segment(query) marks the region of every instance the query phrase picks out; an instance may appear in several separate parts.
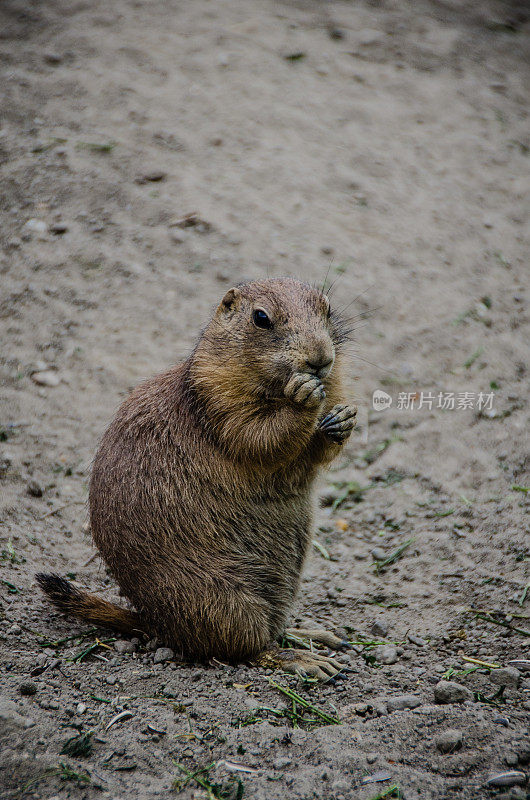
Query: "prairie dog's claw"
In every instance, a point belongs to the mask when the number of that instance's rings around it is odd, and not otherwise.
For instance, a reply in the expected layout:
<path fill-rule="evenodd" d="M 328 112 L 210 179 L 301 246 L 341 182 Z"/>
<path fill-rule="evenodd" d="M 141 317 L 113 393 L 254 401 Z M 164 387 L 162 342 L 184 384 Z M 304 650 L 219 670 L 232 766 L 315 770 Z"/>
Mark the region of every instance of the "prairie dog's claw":
<path fill-rule="evenodd" d="M 331 411 L 319 422 L 319 430 L 336 443 L 340 443 L 346 440 L 350 435 L 356 424 L 357 407 L 340 404 L 333 407 Z"/>

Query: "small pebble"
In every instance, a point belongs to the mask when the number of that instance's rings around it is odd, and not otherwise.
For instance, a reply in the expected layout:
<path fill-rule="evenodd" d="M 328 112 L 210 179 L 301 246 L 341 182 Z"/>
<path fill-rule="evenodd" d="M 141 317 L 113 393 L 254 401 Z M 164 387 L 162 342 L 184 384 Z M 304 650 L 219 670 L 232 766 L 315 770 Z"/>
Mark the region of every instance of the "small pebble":
<path fill-rule="evenodd" d="M 389 645 L 380 645 L 376 647 L 372 652 L 375 657 L 376 661 L 381 664 L 389 665 L 394 664 L 398 661 L 398 653 L 396 647 Z"/>
<path fill-rule="evenodd" d="M 36 234 L 40 238 L 45 238 L 48 230 L 48 226 L 43 220 L 35 219 L 29 219 L 22 228 L 23 234 Z"/>
<path fill-rule="evenodd" d="M 435 700 L 439 703 L 447 704 L 452 703 L 462 702 L 473 699 L 473 695 L 471 691 L 464 686 L 455 682 L 442 680 L 438 682 L 434 688 L 434 694 Z"/>
<path fill-rule="evenodd" d="M 165 180 L 167 173 L 161 170 L 153 170 L 141 176 L 137 181 L 138 183 L 153 182 L 159 182 Z"/>
<path fill-rule="evenodd" d="M 84 714 L 85 713 L 87 709 L 87 705 L 85 703 L 81 702 L 77 705 L 76 709 L 76 713 L 80 715 Z"/>
<path fill-rule="evenodd" d="M 61 63 L 63 59 L 62 55 L 58 53 L 54 52 L 49 52 L 44 54 L 44 58 L 45 62 L 53 66 L 55 66 Z"/>
<path fill-rule="evenodd" d="M 328 34 L 332 40 L 343 40 L 345 37 L 344 31 L 336 26 L 330 26 L 328 29 Z"/>
<path fill-rule="evenodd" d="M 289 766 L 292 762 L 292 758 L 286 756 L 284 757 L 279 757 L 274 760 L 273 765 L 274 769 L 284 769 Z"/>
<path fill-rule="evenodd" d="M 162 663 L 166 661 L 170 660 L 174 658 L 174 652 L 172 649 L 163 647 L 157 649 L 154 655 L 154 659 L 153 660 L 155 664 Z"/>
<path fill-rule="evenodd" d="M 408 634 L 408 640 L 413 644 L 419 647 L 424 647 L 427 643 L 427 641 L 420 637 L 412 634 Z"/>
<path fill-rule="evenodd" d="M 169 233 L 171 241 L 177 244 L 181 244 L 185 242 L 188 238 L 188 234 L 180 228 L 176 227 L 169 228 Z"/>
<path fill-rule="evenodd" d="M 43 490 L 40 484 L 34 480 L 30 480 L 27 485 L 27 491 L 29 495 L 40 499 L 43 495 Z"/>
<path fill-rule="evenodd" d="M 387 709 L 389 713 L 401 710 L 417 708 L 421 703 L 421 699 L 414 695 L 401 695 L 388 698 L 387 703 Z"/>
<path fill-rule="evenodd" d="M 505 755 L 504 759 L 507 766 L 514 767 L 518 765 L 519 759 L 517 754 L 513 752 L 510 752 Z"/>
<path fill-rule="evenodd" d="M 32 380 L 38 385 L 50 387 L 57 387 L 60 383 L 60 378 L 57 372 L 51 370 L 47 370 L 42 372 L 36 372 L 31 375 Z"/>
<path fill-rule="evenodd" d="M 130 641 L 122 640 L 117 640 L 114 644 L 114 648 L 118 653 L 123 654 L 130 654 L 135 652 L 136 648 L 134 643 Z"/>
<path fill-rule="evenodd" d="M 386 557 L 386 551 L 379 547 L 376 547 L 371 550 L 371 554 L 375 561 L 383 561 Z"/>
<path fill-rule="evenodd" d="M 440 752 L 445 754 L 454 752 L 462 746 L 462 735 L 461 731 L 454 729 L 447 729 L 447 730 L 438 735 L 435 739 L 435 745 Z"/>
<path fill-rule="evenodd" d="M 509 718 L 499 715 L 497 715 L 492 718 L 492 722 L 496 724 L 499 724 L 505 727 L 509 727 L 510 722 Z"/>
<path fill-rule="evenodd" d="M 499 686 L 504 686 L 509 689 L 517 689 L 521 677 L 521 673 L 513 667 L 505 667 L 505 668 L 492 669 L 489 676 L 492 683 Z"/>
<path fill-rule="evenodd" d="M 4 454 L 0 458 L 0 477 L 3 477 L 8 471 L 12 464 L 12 459 L 8 456 Z"/>
<path fill-rule="evenodd" d="M 68 227 L 65 223 L 61 221 L 58 221 L 49 225 L 49 231 L 55 235 L 62 235 L 68 231 Z"/>
<path fill-rule="evenodd" d="M 370 630 L 372 634 L 377 637 L 386 637 L 388 633 L 388 627 L 387 623 L 382 620 L 376 620 L 372 625 Z"/>
<path fill-rule="evenodd" d="M 508 662 L 509 667 L 515 668 L 521 672 L 530 672 L 530 660 L 522 659 L 515 659 Z"/>
<path fill-rule="evenodd" d="M 384 782 L 390 780 L 392 776 L 388 771 L 379 771 L 371 775 L 361 778 L 361 783 L 362 785 L 379 782 Z"/>
<path fill-rule="evenodd" d="M 523 786 L 526 782 L 526 775 L 522 772 L 514 770 L 500 773 L 493 776 L 487 781 L 487 786 L 498 787 Z"/>
<path fill-rule="evenodd" d="M 518 759 L 519 763 L 526 765 L 530 763 L 530 743 L 526 743 L 519 747 L 517 751 Z"/>
<path fill-rule="evenodd" d="M 37 691 L 37 687 L 34 683 L 30 682 L 25 682 L 20 684 L 19 689 L 19 693 L 24 696 L 31 696 L 35 695 Z"/>

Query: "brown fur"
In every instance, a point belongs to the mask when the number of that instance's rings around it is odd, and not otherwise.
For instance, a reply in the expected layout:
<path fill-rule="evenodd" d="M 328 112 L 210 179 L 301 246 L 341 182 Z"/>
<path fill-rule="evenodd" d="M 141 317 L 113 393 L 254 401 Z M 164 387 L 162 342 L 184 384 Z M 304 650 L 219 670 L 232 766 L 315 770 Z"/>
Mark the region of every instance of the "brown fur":
<path fill-rule="evenodd" d="M 187 658 L 201 660 L 212 657 L 235 662 L 257 655 L 282 633 L 295 596 L 311 536 L 312 510 L 311 487 L 319 467 L 330 461 L 341 450 L 316 425 L 341 398 L 340 355 L 343 332 L 333 313 L 328 319 L 328 300 L 318 291 L 293 279 L 276 279 L 245 284 L 227 293 L 188 360 L 139 386 L 123 404 L 103 438 L 94 463 L 90 487 L 90 517 L 94 541 L 136 614 L 97 601 L 62 604 L 51 594 L 52 600 L 64 610 L 114 628 L 129 613 L 134 617 L 130 628 L 146 630 Z M 335 350 L 333 370 L 322 380 L 327 397 L 320 403 L 310 406 L 295 402 L 283 393 L 290 379 Z M 254 308 L 263 308 L 274 321 L 273 330 L 261 330 L 251 321 Z"/>

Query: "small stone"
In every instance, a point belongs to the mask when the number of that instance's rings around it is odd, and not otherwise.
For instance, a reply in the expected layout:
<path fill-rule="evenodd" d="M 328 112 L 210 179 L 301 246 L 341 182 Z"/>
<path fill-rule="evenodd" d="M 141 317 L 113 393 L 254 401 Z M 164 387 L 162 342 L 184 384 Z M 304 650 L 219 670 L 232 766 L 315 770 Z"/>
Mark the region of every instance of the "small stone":
<path fill-rule="evenodd" d="M 12 464 L 12 460 L 9 455 L 4 454 L 0 456 L 0 478 L 5 476 Z"/>
<path fill-rule="evenodd" d="M 68 231 L 68 227 L 67 224 L 61 221 L 58 221 L 49 225 L 49 231 L 55 235 L 62 235 Z"/>
<path fill-rule="evenodd" d="M 454 752 L 462 746 L 462 735 L 461 731 L 454 729 L 447 729 L 447 730 L 438 735 L 435 739 L 435 745 L 440 752 L 445 754 Z"/>
<path fill-rule="evenodd" d="M 24 696 L 31 696 L 35 695 L 37 691 L 37 687 L 34 683 L 30 682 L 24 682 L 19 685 L 19 693 Z"/>
<path fill-rule="evenodd" d="M 165 662 L 174 658 L 174 652 L 172 649 L 163 647 L 157 649 L 154 655 L 154 663 L 156 664 Z"/>
<path fill-rule="evenodd" d="M 48 227 L 46 223 L 42 220 L 37 219 L 33 218 L 28 220 L 24 225 L 22 229 L 22 234 L 35 234 L 39 238 L 45 238 L 48 231 Z"/>
<path fill-rule="evenodd" d="M 387 700 L 387 709 L 389 713 L 400 710 L 411 709 L 418 707 L 421 703 L 421 699 L 414 695 L 404 695 L 400 696 L 396 696 L 392 697 Z"/>
<path fill-rule="evenodd" d="M 108 685 L 115 685 L 117 681 L 118 680 L 116 676 L 112 675 L 108 675 L 110 676 L 106 676 L 105 680 Z"/>
<path fill-rule="evenodd" d="M 382 620 L 377 620 L 371 625 L 370 631 L 374 636 L 379 637 L 386 637 L 388 633 L 388 627 L 387 623 Z"/>
<path fill-rule="evenodd" d="M 408 637 L 409 642 L 419 647 L 423 647 L 428 643 L 423 638 L 416 636 L 412 634 L 409 634 Z"/>
<path fill-rule="evenodd" d="M 180 694 L 180 692 L 176 689 L 170 686 L 165 686 L 162 690 L 162 694 L 166 697 L 172 698 L 175 699 L 179 698 Z"/>
<path fill-rule="evenodd" d="M 289 766 L 292 762 L 292 758 L 287 756 L 283 757 L 279 757 L 274 760 L 273 765 L 274 769 L 284 769 Z"/>
<path fill-rule="evenodd" d="M 177 244 L 181 244 L 185 242 L 188 238 L 188 234 L 180 228 L 176 227 L 172 227 L 169 231 L 171 241 Z"/>
<path fill-rule="evenodd" d="M 362 778 L 361 779 L 361 784 L 364 785 L 372 783 L 384 782 L 391 779 L 392 775 L 387 771 L 381 770 L 373 774 Z"/>
<path fill-rule="evenodd" d="M 13 725 L 24 728 L 28 728 L 35 725 L 34 721 L 20 714 L 15 703 L 3 697 L 0 697 L 0 723 L 10 723 Z"/>
<path fill-rule="evenodd" d="M 492 722 L 495 724 L 499 724 L 505 727 L 509 727 L 510 722 L 508 718 L 501 715 L 496 715 L 492 718 Z"/>
<path fill-rule="evenodd" d="M 505 755 L 504 759 L 506 764 L 511 767 L 517 766 L 518 762 L 519 764 L 519 759 L 517 754 L 513 752 L 510 752 Z"/>
<path fill-rule="evenodd" d="M 167 173 L 161 170 L 155 169 L 151 171 L 146 173 L 137 179 L 137 183 L 154 182 L 159 182 L 163 181 L 167 177 Z"/>
<path fill-rule="evenodd" d="M 530 763 L 530 743 L 526 743 L 517 749 L 518 762 L 525 765 Z"/>
<path fill-rule="evenodd" d="M 375 657 L 377 662 L 381 664 L 388 665 L 395 664 L 398 660 L 398 653 L 396 647 L 389 645 L 378 645 L 372 652 Z"/>
<path fill-rule="evenodd" d="M 117 640 L 114 644 L 114 648 L 118 653 L 123 654 L 130 654 L 135 652 L 136 648 L 134 643 L 130 641 L 122 640 Z"/>
<path fill-rule="evenodd" d="M 366 755 L 366 759 L 368 764 L 372 764 L 376 762 L 378 758 L 379 757 L 377 753 L 370 753 Z"/>
<path fill-rule="evenodd" d="M 500 787 L 521 786 L 526 783 L 526 775 L 522 772 L 514 770 L 500 773 L 493 776 L 487 781 L 487 786 Z"/>
<path fill-rule="evenodd" d="M 517 689 L 521 678 L 521 673 L 513 667 L 505 667 L 503 668 L 493 669 L 490 673 L 490 679 L 495 685 L 502 686 L 511 689 Z"/>
<path fill-rule="evenodd" d="M 345 37 L 344 31 L 338 27 L 331 25 L 333 26 L 328 27 L 328 34 L 332 40 L 343 40 Z"/>
<path fill-rule="evenodd" d="M 375 712 L 378 716 L 384 716 L 388 715 L 388 702 L 387 698 L 383 698 L 379 697 L 380 698 L 374 698 L 370 703 L 373 708 Z"/>
<path fill-rule="evenodd" d="M 357 37 L 360 45 L 364 46 L 368 46 L 379 43 L 385 38 L 385 34 L 382 31 L 374 29 L 370 29 L 366 28 L 359 31 Z"/>
<path fill-rule="evenodd" d="M 20 626 L 17 623 L 13 623 L 9 628 L 7 631 L 8 634 L 12 634 L 16 635 L 20 634 L 22 630 Z"/>
<path fill-rule="evenodd" d="M 351 788 L 351 782 L 343 778 L 337 778 L 332 782 L 331 787 L 332 791 L 335 795 L 338 793 L 347 793 Z"/>
<path fill-rule="evenodd" d="M 436 702 L 445 704 L 461 702 L 474 699 L 471 691 L 464 686 L 455 682 L 442 680 L 438 682 L 434 688 L 434 695 Z"/>
<path fill-rule="evenodd" d="M 27 491 L 29 495 L 40 499 L 43 495 L 43 489 L 39 483 L 35 480 L 30 480 L 27 485 Z"/>
<path fill-rule="evenodd" d="M 530 672 L 530 660 L 524 659 L 515 659 L 508 662 L 508 666 L 513 667 L 517 669 L 521 672 Z"/>
<path fill-rule="evenodd" d="M 347 704 L 341 708 L 339 714 L 342 719 L 350 719 L 356 715 L 359 716 L 363 716 L 367 714 L 370 707 L 368 703 L 364 702 L 356 702 L 358 703 Z"/>
<path fill-rule="evenodd" d="M 55 66 L 61 63 L 63 59 L 62 55 L 58 53 L 54 52 L 48 52 L 44 54 L 44 61 L 50 65 Z"/>
<path fill-rule="evenodd" d="M 376 547 L 371 550 L 371 554 L 374 560 L 378 561 L 382 561 L 386 559 L 386 554 L 385 550 L 379 547 Z"/>
<path fill-rule="evenodd" d="M 40 372 L 36 372 L 31 375 L 32 380 L 38 385 L 50 387 L 57 387 L 60 383 L 60 378 L 57 372 L 50 370 Z"/>
<path fill-rule="evenodd" d="M 76 711 L 77 715 L 81 715 L 85 713 L 87 709 L 87 705 L 85 703 L 81 702 L 77 704 Z"/>

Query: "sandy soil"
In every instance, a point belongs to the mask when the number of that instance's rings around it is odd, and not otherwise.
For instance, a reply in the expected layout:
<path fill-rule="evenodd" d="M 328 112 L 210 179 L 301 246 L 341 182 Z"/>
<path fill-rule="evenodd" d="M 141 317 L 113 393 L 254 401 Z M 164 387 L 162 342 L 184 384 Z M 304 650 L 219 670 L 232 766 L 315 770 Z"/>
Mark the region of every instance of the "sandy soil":
<path fill-rule="evenodd" d="M 488 777 L 511 770 L 529 774 L 530 674 L 474 665 L 470 658 L 505 668 L 511 660 L 528 658 L 530 619 L 528 508 L 528 359 L 529 21 L 523 3 L 479 2 L 216 2 L 5 0 L 0 11 L 2 221 L 0 267 L 2 406 L 0 423 L 1 551 L 0 651 L 2 664 L 0 796 L 12 798 L 202 797 L 370 799 L 401 794 L 408 799 L 526 797 L 526 787 L 485 788 Z M 99 438 L 118 403 L 137 382 L 185 356 L 219 296 L 241 278 L 285 274 L 322 281 L 328 272 L 336 305 L 349 306 L 356 326 L 348 383 L 361 409 L 359 430 L 322 483 L 316 546 L 294 617 L 325 625 L 360 643 L 339 657 L 354 670 L 346 682 L 315 687 L 247 666 L 182 666 L 144 648 L 114 643 L 110 632 L 93 632 L 54 613 L 38 594 L 33 577 L 36 569 L 56 570 L 113 599 L 117 593 L 83 528 L 89 468 Z M 292 704 L 269 682 L 271 677 L 342 722 L 321 726 L 288 716 Z M 435 703 L 434 688 L 444 674 L 464 686 L 464 702 Z M 474 393 L 472 408 L 438 409 L 439 392 Z M 398 393 L 423 392 L 436 397 L 432 408 L 401 409 Z M 90 732 L 91 755 L 60 754 L 67 738 Z M 450 728 L 461 732 L 461 748 L 444 754 L 439 739 Z M 394 399 L 387 411 L 372 411 L 372 393 L 380 388 Z M 479 393 L 494 393 L 493 410 L 476 408 Z M 178 222 L 194 211 L 201 223 L 184 229 Z M 172 783 L 211 764 L 195 781 Z M 397 553 L 395 561 L 377 571 L 377 560 Z"/>

